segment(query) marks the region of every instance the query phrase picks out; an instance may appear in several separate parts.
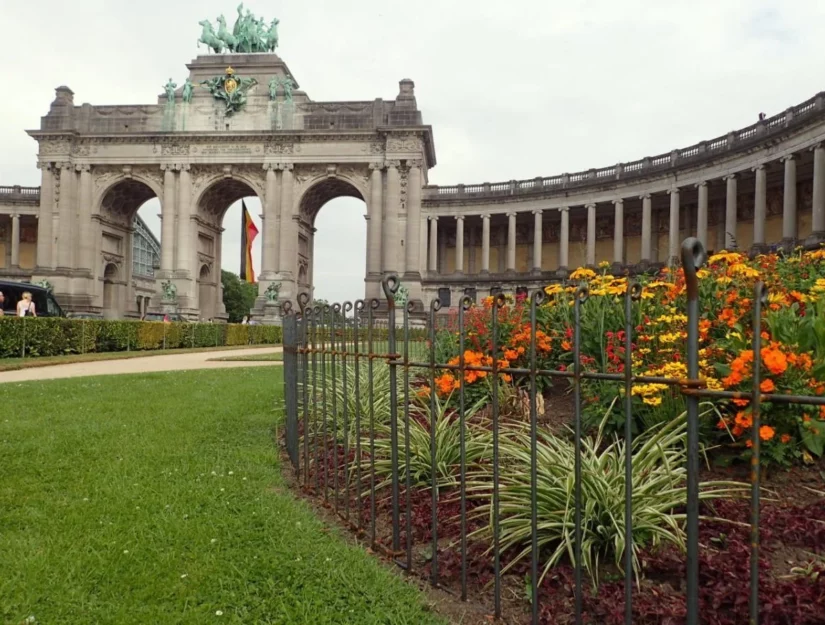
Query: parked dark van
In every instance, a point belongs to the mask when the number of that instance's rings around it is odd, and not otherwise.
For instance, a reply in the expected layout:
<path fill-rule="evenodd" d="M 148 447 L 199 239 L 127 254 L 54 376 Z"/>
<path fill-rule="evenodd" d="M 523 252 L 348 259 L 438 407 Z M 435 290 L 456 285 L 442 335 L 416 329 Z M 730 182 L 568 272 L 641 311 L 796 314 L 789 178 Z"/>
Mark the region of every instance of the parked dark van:
<path fill-rule="evenodd" d="M 35 306 L 35 311 L 38 317 L 62 317 L 66 316 L 54 297 L 46 288 L 33 284 L 0 280 L 0 290 L 5 298 L 1 305 L 6 316 L 15 316 L 18 302 L 22 299 L 23 292 L 30 292 Z"/>

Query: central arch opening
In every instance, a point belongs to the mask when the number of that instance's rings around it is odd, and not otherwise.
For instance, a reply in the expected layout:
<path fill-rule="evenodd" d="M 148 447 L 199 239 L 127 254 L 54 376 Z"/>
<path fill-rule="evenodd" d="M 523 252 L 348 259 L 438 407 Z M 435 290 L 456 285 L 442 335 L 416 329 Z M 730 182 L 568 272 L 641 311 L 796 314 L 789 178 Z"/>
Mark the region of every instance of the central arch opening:
<path fill-rule="evenodd" d="M 315 300 L 338 302 L 364 297 L 365 289 L 367 243 L 367 231 L 365 218 L 367 211 L 363 195 L 353 183 L 340 178 L 328 178 L 315 184 L 306 192 L 301 200 L 297 276 L 299 291 L 309 291 Z"/>
<path fill-rule="evenodd" d="M 196 281 L 197 306 L 199 318 L 203 320 L 225 319 L 231 322 L 240 322 L 252 309 L 257 293 L 257 278 L 261 270 L 261 261 L 263 230 L 261 218 L 261 201 L 255 189 L 247 182 L 238 178 L 222 178 L 212 183 L 201 196 L 198 202 L 198 225 L 195 269 L 193 275 Z M 252 243 L 251 258 L 255 281 L 247 282 L 241 273 L 242 257 L 245 251 L 242 242 L 242 224 L 244 205 L 258 233 Z"/>

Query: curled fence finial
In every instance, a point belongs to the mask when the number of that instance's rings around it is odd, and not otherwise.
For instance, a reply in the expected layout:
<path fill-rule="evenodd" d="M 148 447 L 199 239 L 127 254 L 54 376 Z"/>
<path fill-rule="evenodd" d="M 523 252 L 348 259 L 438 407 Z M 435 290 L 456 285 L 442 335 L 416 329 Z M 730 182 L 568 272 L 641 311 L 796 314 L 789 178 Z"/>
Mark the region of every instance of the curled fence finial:
<path fill-rule="evenodd" d="M 297 299 L 299 308 L 302 316 L 303 316 L 309 302 L 310 298 L 308 292 L 300 292 Z"/>
<path fill-rule="evenodd" d="M 317 304 L 312 307 L 313 311 L 316 316 L 320 316 L 320 315 L 322 311 L 322 306 Z"/>
<path fill-rule="evenodd" d="M 637 281 L 633 281 L 628 286 L 630 297 L 632 301 L 640 301 L 643 289 L 642 285 Z"/>
<path fill-rule="evenodd" d="M 589 286 L 586 284 L 582 284 L 576 289 L 575 296 L 580 303 L 584 303 L 589 298 L 590 292 Z"/>
<path fill-rule="evenodd" d="M 543 289 L 539 289 L 534 291 L 531 297 L 537 306 L 542 303 L 546 298 L 546 294 Z"/>
<path fill-rule="evenodd" d="M 400 281 L 399 277 L 395 274 L 388 274 L 382 281 L 382 287 L 384 291 L 385 295 L 389 300 L 393 300 L 396 293 L 400 285 Z"/>
<path fill-rule="evenodd" d="M 468 295 L 464 295 L 461 299 L 460 305 L 463 310 L 468 311 L 475 303 L 474 299 Z"/>
<path fill-rule="evenodd" d="M 323 313 L 327 313 L 331 311 L 332 309 L 332 307 L 328 304 L 324 304 L 323 307 Z"/>
<path fill-rule="evenodd" d="M 371 298 L 369 301 L 369 305 L 371 309 L 376 310 L 380 308 L 380 304 L 381 304 L 380 300 L 377 298 Z"/>
<path fill-rule="evenodd" d="M 345 315 L 354 308 L 353 303 L 347 300 L 343 302 L 342 307 L 341 307 L 344 314 Z"/>
<path fill-rule="evenodd" d="M 408 313 L 412 313 L 415 311 L 416 303 L 412 300 L 408 300 L 406 304 L 406 310 Z"/>
<path fill-rule="evenodd" d="M 283 315 L 290 315 L 293 313 L 292 308 L 293 306 L 291 301 L 289 300 L 285 300 L 281 305 L 281 310 Z"/>
<path fill-rule="evenodd" d="M 689 237 L 683 241 L 681 248 L 681 254 L 686 286 L 688 301 L 698 299 L 698 279 L 697 272 L 707 260 L 707 254 L 703 245 L 699 239 L 694 237 Z"/>
<path fill-rule="evenodd" d="M 341 309 L 341 305 L 339 303 L 335 303 L 331 305 L 331 307 L 332 311 L 336 314 L 340 313 Z"/>
<path fill-rule="evenodd" d="M 765 283 L 760 280 L 755 283 L 754 289 L 754 301 L 758 300 L 763 306 L 768 304 L 768 289 Z"/>
<path fill-rule="evenodd" d="M 434 313 L 440 310 L 442 305 L 441 300 L 438 298 L 434 298 L 430 303 L 430 311 Z"/>
<path fill-rule="evenodd" d="M 495 303 L 498 308 L 502 308 L 506 303 L 506 297 L 503 292 L 502 294 L 501 292 L 496 295 Z"/>
<path fill-rule="evenodd" d="M 359 299 L 355 301 L 355 308 L 356 312 L 360 312 L 364 310 L 366 306 L 366 303 L 364 299 Z"/>

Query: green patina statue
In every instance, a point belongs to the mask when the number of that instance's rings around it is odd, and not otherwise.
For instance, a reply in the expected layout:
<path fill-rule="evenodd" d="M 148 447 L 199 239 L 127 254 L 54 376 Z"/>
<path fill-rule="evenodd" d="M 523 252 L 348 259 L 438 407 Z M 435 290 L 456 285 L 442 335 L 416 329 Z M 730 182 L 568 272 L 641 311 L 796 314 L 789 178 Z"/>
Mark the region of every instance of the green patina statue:
<path fill-rule="evenodd" d="M 171 281 L 167 280 L 161 284 L 162 292 L 162 300 L 164 301 L 173 302 L 177 300 L 177 288 Z"/>
<path fill-rule="evenodd" d="M 170 78 L 168 82 L 164 87 L 168 103 L 174 103 L 176 95 L 175 91 L 177 84 Z"/>
<path fill-rule="evenodd" d="M 258 53 L 273 52 L 277 48 L 279 39 L 278 32 L 279 19 L 273 19 L 268 25 L 263 18 L 256 18 L 248 9 L 244 15 L 243 2 L 237 8 L 237 17 L 231 33 L 227 26 L 225 17 L 222 15 L 217 18 L 218 27 L 217 31 L 207 19 L 199 22 L 203 29 L 199 43 L 204 43 L 216 53 L 220 54 L 225 49 L 234 53 Z"/>
<path fill-rule="evenodd" d="M 279 79 L 276 75 L 268 82 L 269 94 L 270 100 L 275 100 L 277 97 L 277 93 L 279 85 Z"/>
<path fill-rule="evenodd" d="M 281 85 L 284 90 L 284 95 L 287 102 L 291 102 L 293 97 L 292 92 L 293 94 L 294 83 L 290 77 L 286 75 L 281 81 Z"/>
<path fill-rule="evenodd" d="M 279 295 L 281 287 L 281 282 L 274 282 L 269 284 L 264 294 L 266 298 L 267 302 L 277 302 Z"/>
<path fill-rule="evenodd" d="M 217 99 L 223 101 L 226 107 L 226 115 L 231 115 L 239 111 L 246 104 L 247 98 L 247 93 L 250 88 L 257 84 L 257 80 L 253 78 L 243 78 L 235 75 L 233 68 L 229 67 L 226 71 L 225 75 L 212 78 L 201 82 L 200 85 L 208 90 Z"/>
<path fill-rule="evenodd" d="M 396 307 L 403 308 L 407 303 L 409 296 L 409 289 L 402 284 L 400 284 L 394 296 L 394 300 Z"/>
<path fill-rule="evenodd" d="M 187 77 L 183 86 L 182 94 L 182 98 L 183 102 L 187 103 L 191 102 L 193 96 L 194 86 L 190 79 Z"/>

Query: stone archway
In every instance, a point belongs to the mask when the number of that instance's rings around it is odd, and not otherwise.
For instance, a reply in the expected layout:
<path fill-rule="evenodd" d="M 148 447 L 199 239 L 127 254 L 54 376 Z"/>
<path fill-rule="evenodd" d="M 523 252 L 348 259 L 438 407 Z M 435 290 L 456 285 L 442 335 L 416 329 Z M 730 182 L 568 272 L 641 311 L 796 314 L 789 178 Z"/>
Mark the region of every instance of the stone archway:
<path fill-rule="evenodd" d="M 215 307 L 217 286 L 212 278 L 210 266 L 204 263 L 200 268 L 198 280 L 198 300 L 200 303 L 200 320 L 212 320 L 215 316 Z"/>
<path fill-rule="evenodd" d="M 140 312 L 135 289 L 134 261 L 133 257 L 136 215 L 141 206 L 150 200 L 159 197 L 152 181 L 119 176 L 111 184 L 100 191 L 97 202 L 99 218 L 88 225 L 94 230 L 93 242 L 89 249 L 79 248 L 80 255 L 88 254 L 88 262 L 79 261 L 80 266 L 89 265 L 93 286 L 93 307 L 109 317 L 139 316 Z M 97 179 L 99 186 L 103 186 L 113 174 L 102 171 Z M 151 284 L 153 276 L 141 276 Z"/>

